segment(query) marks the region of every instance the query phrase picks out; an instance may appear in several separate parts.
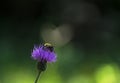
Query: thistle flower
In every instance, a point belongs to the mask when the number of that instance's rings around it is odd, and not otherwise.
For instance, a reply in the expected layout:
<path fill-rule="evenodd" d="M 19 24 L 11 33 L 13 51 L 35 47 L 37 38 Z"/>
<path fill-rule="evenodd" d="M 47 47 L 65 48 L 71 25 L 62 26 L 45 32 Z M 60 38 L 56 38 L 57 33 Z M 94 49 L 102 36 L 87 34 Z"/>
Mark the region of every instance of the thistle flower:
<path fill-rule="evenodd" d="M 45 45 L 34 46 L 34 48 L 31 54 L 33 56 L 31 56 L 33 59 L 38 61 L 37 67 L 39 71 L 38 74 L 38 76 L 36 78 L 35 83 L 37 83 L 39 77 L 41 73 L 41 72 L 46 70 L 46 65 L 47 67 L 46 63 L 48 62 L 52 63 L 50 62 L 55 62 L 56 60 L 56 55 L 54 51 L 54 49 L 52 45 L 48 43 L 43 44 Z"/>
<path fill-rule="evenodd" d="M 56 60 L 56 54 L 55 53 L 52 45 L 48 43 L 43 44 L 45 45 L 36 46 L 35 45 L 32 53 L 32 57 L 33 59 L 38 61 L 39 62 L 55 62 Z"/>

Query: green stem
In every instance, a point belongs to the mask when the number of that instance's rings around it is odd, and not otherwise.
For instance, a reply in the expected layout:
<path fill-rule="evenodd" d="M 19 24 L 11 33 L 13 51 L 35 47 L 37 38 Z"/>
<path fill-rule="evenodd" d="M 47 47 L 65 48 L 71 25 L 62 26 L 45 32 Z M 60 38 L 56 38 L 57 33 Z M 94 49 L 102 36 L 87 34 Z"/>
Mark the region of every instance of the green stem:
<path fill-rule="evenodd" d="M 38 73 L 38 74 L 34 83 L 37 83 L 38 80 L 42 71 L 40 69 Z"/>

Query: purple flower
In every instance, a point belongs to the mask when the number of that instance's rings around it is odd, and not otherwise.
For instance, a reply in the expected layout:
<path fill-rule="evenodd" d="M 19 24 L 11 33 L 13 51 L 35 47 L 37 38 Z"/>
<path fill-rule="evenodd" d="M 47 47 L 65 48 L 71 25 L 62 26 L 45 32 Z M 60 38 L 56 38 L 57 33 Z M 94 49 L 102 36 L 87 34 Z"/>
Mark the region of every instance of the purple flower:
<path fill-rule="evenodd" d="M 47 45 L 47 42 L 46 44 L 37 46 L 34 46 L 34 48 L 32 52 L 32 54 L 31 54 L 33 59 L 38 61 L 39 62 L 45 62 L 43 61 L 48 62 L 55 62 L 56 60 L 56 55 L 54 51 L 52 46 L 51 45 Z"/>

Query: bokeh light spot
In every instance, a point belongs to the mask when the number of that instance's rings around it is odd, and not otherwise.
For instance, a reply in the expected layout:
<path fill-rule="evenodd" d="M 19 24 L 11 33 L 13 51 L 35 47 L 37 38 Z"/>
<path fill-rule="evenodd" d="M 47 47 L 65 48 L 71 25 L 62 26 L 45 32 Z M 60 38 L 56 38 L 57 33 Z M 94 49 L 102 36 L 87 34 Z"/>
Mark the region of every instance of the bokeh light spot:
<path fill-rule="evenodd" d="M 117 77 L 119 76 L 117 76 L 119 72 L 118 73 L 118 69 L 116 65 L 112 64 L 107 64 L 109 65 L 105 65 L 99 68 L 96 73 L 96 79 L 97 83 L 117 83 Z"/>

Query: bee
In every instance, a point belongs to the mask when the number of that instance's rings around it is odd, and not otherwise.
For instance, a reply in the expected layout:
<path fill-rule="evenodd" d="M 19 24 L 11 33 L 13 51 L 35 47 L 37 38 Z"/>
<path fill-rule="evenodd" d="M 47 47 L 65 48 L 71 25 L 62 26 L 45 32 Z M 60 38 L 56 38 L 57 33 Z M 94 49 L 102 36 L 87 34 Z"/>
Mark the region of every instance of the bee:
<path fill-rule="evenodd" d="M 48 43 L 45 43 L 44 46 L 45 47 L 48 49 L 52 52 L 54 51 L 54 46 L 53 48 L 52 44 Z"/>

